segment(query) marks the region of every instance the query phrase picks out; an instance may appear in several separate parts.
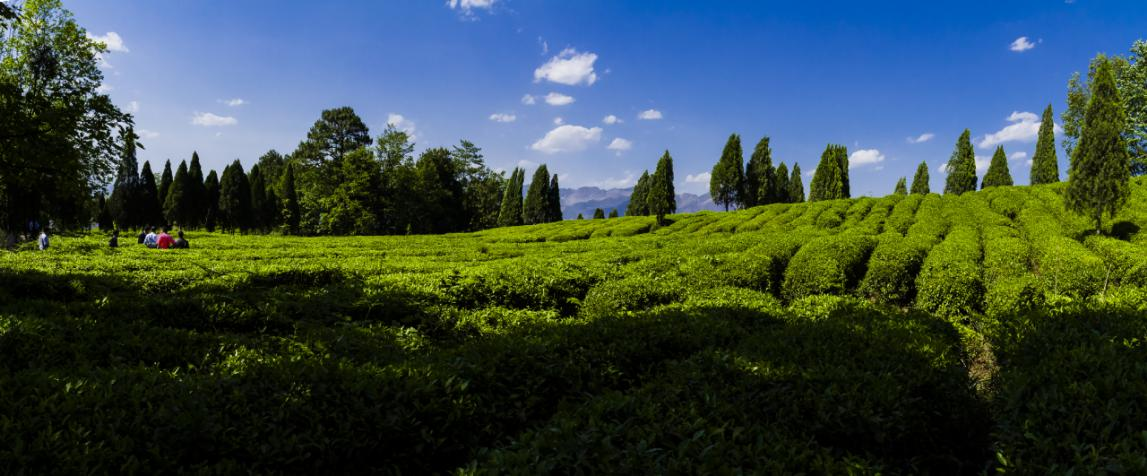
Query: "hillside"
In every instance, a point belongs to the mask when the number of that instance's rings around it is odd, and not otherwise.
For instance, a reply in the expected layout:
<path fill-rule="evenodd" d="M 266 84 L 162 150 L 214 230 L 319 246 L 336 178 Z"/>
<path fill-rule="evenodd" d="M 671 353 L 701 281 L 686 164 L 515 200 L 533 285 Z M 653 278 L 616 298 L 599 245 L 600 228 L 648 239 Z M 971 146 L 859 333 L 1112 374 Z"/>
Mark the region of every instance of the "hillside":
<path fill-rule="evenodd" d="M 1147 185 L 1136 179 L 1131 202 L 1107 235 L 1094 236 L 1085 220 L 1063 211 L 1060 186 L 998 188 L 958 196 L 920 195 L 773 205 L 734 212 L 678 214 L 660 228 L 648 217 L 572 221 L 445 236 L 308 238 L 190 234 L 192 250 L 106 249 L 103 236 L 59 237 L 50 251 L 0 252 L 0 415 L 19 415 L 0 425 L 1 448 L 0 469 L 32 472 L 127 471 L 165 473 L 188 467 L 206 471 L 474 473 L 941 473 L 1147 471 L 1147 366 L 1147 252 Z"/>

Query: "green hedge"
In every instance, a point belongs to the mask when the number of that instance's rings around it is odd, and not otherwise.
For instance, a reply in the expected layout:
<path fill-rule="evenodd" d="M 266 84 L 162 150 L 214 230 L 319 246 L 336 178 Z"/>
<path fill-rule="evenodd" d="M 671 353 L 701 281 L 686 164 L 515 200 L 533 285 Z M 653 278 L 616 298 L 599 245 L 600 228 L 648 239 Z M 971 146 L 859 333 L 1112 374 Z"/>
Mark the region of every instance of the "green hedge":
<path fill-rule="evenodd" d="M 933 248 L 925 260 L 916 282 L 917 294 L 916 307 L 943 316 L 965 315 L 978 311 L 984 291 L 982 272 L 980 266 L 981 250 L 978 231 L 974 228 L 965 226 L 955 226 L 943 242 Z"/>
<path fill-rule="evenodd" d="M 860 293 L 877 302 L 898 305 L 910 304 L 915 295 L 915 280 L 928 253 L 934 243 L 932 238 L 913 235 L 905 237 L 894 231 L 881 234 L 868 264 L 868 268 L 860 287 Z"/>
<path fill-rule="evenodd" d="M 813 240 L 799 250 L 791 261 L 785 273 L 783 288 L 783 294 L 786 299 L 793 300 L 817 294 L 843 294 L 855 289 L 864 275 L 868 258 L 877 243 L 872 236 L 844 233 Z"/>
<path fill-rule="evenodd" d="M 1088 297 L 1101 291 L 1108 276 L 1107 269 L 1102 259 L 1074 239 L 1067 237 L 1059 219 L 1045 210 L 1042 204 L 1037 204 L 1029 201 L 1029 205 L 1020 213 L 1019 220 L 1031 242 L 1033 250 L 1034 271 L 1041 277 L 1048 292 L 1078 299 Z"/>
<path fill-rule="evenodd" d="M 915 220 L 916 211 L 924 197 L 920 195 L 909 195 L 901 200 L 894 206 L 885 223 L 885 230 L 897 232 L 904 235 Z"/>
<path fill-rule="evenodd" d="M 1110 272 L 1110 277 L 1109 281 L 1111 285 L 1136 286 L 1142 287 L 1147 286 L 1147 251 L 1143 246 L 1112 238 L 1101 236 L 1090 236 L 1084 242 L 1087 247 L 1103 258 Z"/>

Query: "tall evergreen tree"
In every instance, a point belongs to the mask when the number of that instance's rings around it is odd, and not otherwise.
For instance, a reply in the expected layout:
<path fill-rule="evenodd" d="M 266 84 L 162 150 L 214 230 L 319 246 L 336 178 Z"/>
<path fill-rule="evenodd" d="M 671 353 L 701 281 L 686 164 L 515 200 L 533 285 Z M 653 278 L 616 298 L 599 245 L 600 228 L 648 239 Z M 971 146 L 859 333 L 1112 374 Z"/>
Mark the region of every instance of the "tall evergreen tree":
<path fill-rule="evenodd" d="M 906 181 L 906 177 L 901 177 L 896 184 L 893 194 L 897 195 L 907 195 L 908 193 Z"/>
<path fill-rule="evenodd" d="M 545 164 L 541 164 L 536 170 L 526 195 L 523 207 L 523 220 L 526 225 L 538 224 L 547 222 L 549 217 L 549 207 L 548 203 L 550 194 L 549 189 L 549 174 Z"/>
<path fill-rule="evenodd" d="M 810 185 L 809 201 L 831 200 L 845 198 L 849 198 L 846 192 L 846 183 L 847 169 L 842 170 L 842 165 L 847 168 L 847 150 L 844 146 L 829 144 L 823 153 Z M 840 159 L 843 154 L 844 160 Z"/>
<path fill-rule="evenodd" d="M 593 219 L 605 219 L 605 213 L 603 209 L 601 208 L 595 208 L 593 216 Z"/>
<path fill-rule="evenodd" d="M 674 185 L 674 175 L 672 157 L 667 149 L 658 162 L 654 173 L 651 177 L 649 183 L 649 189 L 646 195 L 646 201 L 649 214 L 655 216 L 658 223 L 664 223 L 665 216 L 676 212 L 676 197 Z"/>
<path fill-rule="evenodd" d="M 204 181 L 204 198 L 203 213 L 205 229 L 209 232 L 214 232 L 217 226 L 221 223 L 220 208 L 220 200 L 221 196 L 220 181 L 215 170 L 211 170 Z"/>
<path fill-rule="evenodd" d="M 251 229 L 251 192 L 249 180 L 240 162 L 237 158 L 232 164 L 225 169 L 221 178 L 219 207 L 220 215 L 225 230 L 246 232 Z"/>
<path fill-rule="evenodd" d="M 1123 133 L 1126 127 L 1126 114 L 1117 89 L 1111 63 L 1107 61 L 1102 61 L 1098 64 L 1095 79 L 1091 85 L 1090 95 L 1082 123 L 1079 141 L 1073 152 L 1065 200 L 1069 209 L 1094 218 L 1097 233 L 1101 232 L 1104 212 L 1114 216 L 1129 199 L 1130 157 Z"/>
<path fill-rule="evenodd" d="M 788 199 L 789 203 L 803 203 L 805 200 L 805 195 L 803 181 L 800 168 L 798 163 L 794 163 L 791 175 L 789 181 L 789 190 Z"/>
<path fill-rule="evenodd" d="M 743 206 L 745 202 L 743 194 L 744 186 L 743 152 L 739 135 L 735 133 L 730 135 L 725 145 L 719 160 L 712 169 L 710 181 L 710 195 L 715 204 L 724 206 L 725 211 L 729 211 L 730 205 Z"/>
<path fill-rule="evenodd" d="M 141 173 L 141 190 L 138 198 L 141 204 L 142 215 L 145 223 L 154 226 L 160 226 L 164 224 L 155 178 L 155 174 L 153 173 L 149 162 L 145 161 Z"/>
<path fill-rule="evenodd" d="M 749 207 L 771 203 L 774 198 L 775 187 L 774 174 L 771 157 L 770 139 L 766 136 L 757 143 L 751 156 L 746 166 L 746 171 L 744 177 L 743 201 L 745 207 Z"/>
<path fill-rule="evenodd" d="M 298 196 L 296 190 L 295 177 L 292 164 L 288 162 L 285 167 L 279 186 L 280 191 L 283 195 L 281 210 L 281 222 L 283 226 L 284 233 L 292 235 L 296 235 L 300 233 L 300 226 L 301 212 L 299 207 Z"/>
<path fill-rule="evenodd" d="M 618 216 L 618 212 L 617 208 L 612 208 L 608 216 L 608 218 L 617 218 Z"/>
<path fill-rule="evenodd" d="M 464 189 L 458 179 L 458 172 L 448 150 L 444 148 L 433 148 L 423 151 L 415 165 L 418 181 L 419 198 L 418 215 L 413 227 L 414 231 L 421 233 L 443 233 L 461 231 L 466 225 L 463 202 Z"/>
<path fill-rule="evenodd" d="M 1007 157 L 1002 146 L 998 146 L 994 154 L 988 169 L 983 177 L 981 185 L 981 189 L 996 186 L 1010 186 L 1014 184 L 1007 162 Z"/>
<path fill-rule="evenodd" d="M 145 221 L 140 196 L 142 189 L 136 153 L 137 137 L 129 126 L 123 134 L 123 142 L 120 161 L 109 206 L 110 211 L 117 226 L 122 229 L 134 228 L 143 226 Z"/>
<path fill-rule="evenodd" d="M 257 163 L 252 166 L 248 176 L 251 195 L 251 219 L 250 224 L 253 229 L 263 231 L 270 221 L 268 217 L 264 215 L 267 209 L 266 185 L 261 168 Z"/>
<path fill-rule="evenodd" d="M 170 159 L 165 161 L 164 168 L 158 186 L 157 197 L 162 207 L 165 204 L 168 193 L 174 180 L 172 168 Z M 166 212 L 164 212 L 166 221 L 170 223 L 171 219 L 166 216 Z"/>
<path fill-rule="evenodd" d="M 1059 181 L 1059 175 L 1058 160 L 1056 155 L 1054 135 L 1054 118 L 1051 105 L 1049 103 L 1042 116 L 1042 120 L 1039 130 L 1035 153 L 1032 162 L 1030 178 L 1032 185 L 1055 183 Z"/>
<path fill-rule="evenodd" d="M 277 188 L 281 181 L 281 177 L 287 162 L 285 157 L 276 150 L 272 149 L 260 156 L 257 163 L 264 181 L 269 189 L 275 189 L 276 194 L 280 192 Z"/>
<path fill-rule="evenodd" d="M 549 187 L 548 208 L 549 212 L 548 217 L 548 221 L 553 222 L 558 222 L 563 220 L 563 213 L 561 207 L 561 201 L 558 174 L 553 174 Z"/>
<path fill-rule="evenodd" d="M 634 186 L 630 196 L 626 211 L 626 216 L 645 216 L 649 214 L 647 198 L 650 185 L 650 176 L 647 170 L 645 170 Z"/>
<path fill-rule="evenodd" d="M 775 198 L 774 203 L 790 203 L 790 196 L 789 171 L 785 163 L 781 162 L 777 167 L 774 174 L 774 186 L 775 190 L 774 194 Z"/>
<path fill-rule="evenodd" d="M 97 222 L 101 231 L 108 231 L 115 228 L 114 221 L 108 205 L 108 202 L 102 193 L 98 195 L 97 204 L 98 215 L 97 216 Z"/>
<path fill-rule="evenodd" d="M 959 139 L 946 168 L 948 174 L 946 179 L 945 194 L 959 195 L 966 192 L 975 191 L 977 181 L 974 151 L 971 142 L 969 129 L 964 130 Z"/>
<path fill-rule="evenodd" d="M 919 165 L 913 179 L 911 190 L 912 194 L 926 194 L 930 193 L 930 180 L 929 171 L 926 162 L 922 161 Z"/>
<path fill-rule="evenodd" d="M 505 227 L 523 225 L 523 220 L 522 211 L 524 172 L 521 168 L 515 168 L 512 172 L 504 191 L 498 218 L 498 226 Z"/>
<path fill-rule="evenodd" d="M 841 176 L 841 182 L 842 198 L 851 198 L 850 177 L 850 171 L 848 153 L 846 147 L 842 145 L 836 151 L 836 156 Z"/>
<path fill-rule="evenodd" d="M 193 152 L 188 171 L 188 186 L 186 190 L 188 205 L 188 223 L 183 224 L 184 228 L 196 228 L 203 225 L 205 220 L 208 204 L 208 199 L 205 187 L 205 179 L 197 152 Z"/>
<path fill-rule="evenodd" d="M 169 223 L 183 227 L 188 226 L 190 214 L 190 203 L 187 191 L 190 187 L 191 180 L 186 162 L 181 162 L 175 174 L 171 185 L 165 198 L 164 205 L 164 214 Z"/>

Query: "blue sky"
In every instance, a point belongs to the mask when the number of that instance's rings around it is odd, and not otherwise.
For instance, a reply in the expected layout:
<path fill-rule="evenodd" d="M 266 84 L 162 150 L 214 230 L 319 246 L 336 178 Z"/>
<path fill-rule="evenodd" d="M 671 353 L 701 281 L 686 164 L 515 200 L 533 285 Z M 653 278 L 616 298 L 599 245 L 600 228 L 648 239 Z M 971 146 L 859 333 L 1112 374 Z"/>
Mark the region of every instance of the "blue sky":
<path fill-rule="evenodd" d="M 930 165 L 933 191 L 942 189 L 944 164 L 963 128 L 969 128 L 985 166 L 997 142 L 1016 157 L 1010 163 L 1016 182 L 1025 185 L 1040 113 L 1049 102 L 1058 117 L 1064 108 L 1067 79 L 1096 53 L 1124 54 L 1136 38 L 1147 37 L 1147 10 L 1141 0 L 1115 1 L 1079 0 L 827 2 L 550 0 L 226 1 L 90 0 L 64 2 L 91 35 L 107 39 L 114 51 L 105 56 L 105 84 L 116 103 L 133 112 L 146 149 L 139 156 L 159 168 L 165 159 L 186 160 L 197 149 L 206 167 L 218 169 L 238 157 L 247 166 L 268 149 L 291 152 L 324 108 L 352 106 L 377 136 L 389 120 L 414 133 L 419 151 L 468 139 L 483 148 L 490 166 L 503 169 L 545 163 L 568 186 L 627 187 L 667 149 L 674 156 L 678 191 L 708 193 L 707 175 L 731 132 L 740 133 L 747 154 L 761 136 L 771 136 L 774 162 L 798 163 L 810 174 L 827 143 L 845 144 L 853 155 L 853 195 L 885 195 L 923 159 Z M 1060 149 L 1061 174 L 1068 162 Z"/>

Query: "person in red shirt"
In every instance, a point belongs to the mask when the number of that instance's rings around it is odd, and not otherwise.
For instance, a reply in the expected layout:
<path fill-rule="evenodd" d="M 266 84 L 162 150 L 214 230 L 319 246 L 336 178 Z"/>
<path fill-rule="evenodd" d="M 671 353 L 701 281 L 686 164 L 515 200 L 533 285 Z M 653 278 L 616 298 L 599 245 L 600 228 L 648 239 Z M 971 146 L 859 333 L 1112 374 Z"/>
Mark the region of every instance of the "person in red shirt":
<path fill-rule="evenodd" d="M 157 248 L 162 249 L 167 249 L 171 248 L 174 244 L 174 240 L 168 233 L 167 229 L 163 229 L 161 233 L 157 239 Z"/>

